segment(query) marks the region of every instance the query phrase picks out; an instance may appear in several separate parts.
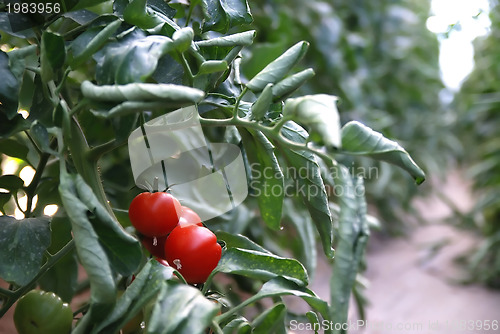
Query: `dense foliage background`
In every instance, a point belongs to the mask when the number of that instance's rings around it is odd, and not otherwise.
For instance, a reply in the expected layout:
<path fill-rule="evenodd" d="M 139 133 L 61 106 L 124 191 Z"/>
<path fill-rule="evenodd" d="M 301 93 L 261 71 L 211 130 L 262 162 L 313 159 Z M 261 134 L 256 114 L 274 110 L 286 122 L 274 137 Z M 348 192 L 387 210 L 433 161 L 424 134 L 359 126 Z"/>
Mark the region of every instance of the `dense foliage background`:
<path fill-rule="evenodd" d="M 500 19 L 498 4 L 493 3 L 491 35 L 476 43 L 477 66 L 450 108 L 442 105 L 438 94 L 444 88 L 439 75 L 437 37 L 425 28 L 430 1 L 415 0 L 331 1 L 235 0 L 163 1 L 159 0 L 62 1 L 64 12 L 53 17 L 25 16 L 28 26 L 17 27 L 6 13 L 0 13 L 0 76 L 4 80 L 0 90 L 0 146 L 2 169 L 15 168 L 7 175 L 0 176 L 0 276 L 11 285 L 1 290 L 2 314 L 22 295 L 34 287 L 56 292 L 67 303 L 84 291 L 91 296 L 75 310 L 76 332 L 115 332 L 137 315 L 143 318 L 147 333 L 202 333 L 209 327 L 216 333 L 266 333 L 271 329 L 283 334 L 291 319 L 317 324 L 322 318 L 338 324 L 346 321 L 351 293 L 358 307 L 360 317 L 364 317 L 364 253 L 371 227 L 392 234 L 405 232 L 414 196 L 430 194 L 431 186 L 417 187 L 425 173 L 441 179 L 457 160 L 469 168 L 482 198 L 466 222 L 484 233 L 486 241 L 471 260 L 473 278 L 498 287 L 500 231 L 497 122 L 498 92 L 498 38 Z M 141 190 L 134 183 L 126 141 L 131 132 L 149 119 L 196 102 L 205 134 L 210 141 L 233 143 L 241 148 L 247 169 L 249 197 L 233 211 L 205 222 L 225 245 L 222 261 L 204 286 L 189 286 L 176 279 L 172 268 L 165 269 L 140 246 L 127 215 L 128 205 Z M 321 301 L 307 286 L 314 277 L 318 256 L 325 256 L 331 265 L 330 299 Z M 281 297 L 292 294 L 308 303 L 311 311 L 297 315 Z M 261 193 L 265 186 L 292 189 L 290 195 Z M 44 207 L 56 204 L 59 209 L 53 217 L 44 216 Z M 22 170 L 33 170 L 32 181 L 24 183 Z M 298 191 L 303 188 L 317 190 L 313 197 Z M 78 280 L 79 268 L 84 268 L 88 279 Z M 275 171 L 271 177 L 258 172 L 267 168 Z M 162 94 L 153 93 L 153 86 L 162 88 Z"/>

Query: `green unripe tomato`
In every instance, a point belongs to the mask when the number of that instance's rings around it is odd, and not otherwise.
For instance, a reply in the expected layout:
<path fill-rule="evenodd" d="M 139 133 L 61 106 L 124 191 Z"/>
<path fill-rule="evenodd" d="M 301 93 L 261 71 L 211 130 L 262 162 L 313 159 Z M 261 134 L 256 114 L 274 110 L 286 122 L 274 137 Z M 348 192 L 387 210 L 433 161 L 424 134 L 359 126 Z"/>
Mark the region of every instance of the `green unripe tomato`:
<path fill-rule="evenodd" d="M 55 333 L 64 334 L 70 332 L 72 327 L 73 315 L 72 311 L 68 304 L 63 302 L 54 292 L 46 292 L 39 290 L 32 290 L 18 300 L 14 315 L 14 322 L 19 334 L 32 334 Z"/>

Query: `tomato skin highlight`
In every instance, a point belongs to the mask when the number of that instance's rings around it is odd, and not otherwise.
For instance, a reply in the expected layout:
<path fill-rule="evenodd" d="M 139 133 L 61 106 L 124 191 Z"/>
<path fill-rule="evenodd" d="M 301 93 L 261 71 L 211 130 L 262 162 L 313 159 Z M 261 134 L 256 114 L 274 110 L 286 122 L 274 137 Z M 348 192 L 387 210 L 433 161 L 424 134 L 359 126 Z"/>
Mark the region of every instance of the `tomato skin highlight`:
<path fill-rule="evenodd" d="M 169 235 L 165 243 L 165 251 L 166 259 L 171 266 L 179 271 L 187 282 L 191 284 L 195 284 L 204 283 L 210 274 L 215 268 L 220 260 L 222 251 L 221 247 L 217 242 L 217 236 L 207 228 L 196 225 L 187 225 L 185 226 L 177 226 Z"/>
<path fill-rule="evenodd" d="M 182 210 L 179 221 L 179 225 L 183 226 L 191 224 L 194 225 L 203 226 L 201 219 L 198 214 L 188 207 L 184 206 L 182 206 Z"/>
<path fill-rule="evenodd" d="M 59 296 L 52 292 L 47 292 L 40 290 L 32 290 L 18 300 L 14 314 L 14 323 L 19 334 L 33 334 L 56 333 L 65 334 L 70 332 L 72 327 L 73 315 L 72 311 L 68 304 L 63 302 Z"/>
<path fill-rule="evenodd" d="M 129 217 L 136 230 L 143 235 L 149 237 L 159 237 L 168 235 L 178 224 L 181 211 L 182 211 L 180 202 L 175 197 L 168 193 L 164 192 L 159 192 L 153 193 L 145 192 L 136 196 L 132 201 L 129 208 Z"/>

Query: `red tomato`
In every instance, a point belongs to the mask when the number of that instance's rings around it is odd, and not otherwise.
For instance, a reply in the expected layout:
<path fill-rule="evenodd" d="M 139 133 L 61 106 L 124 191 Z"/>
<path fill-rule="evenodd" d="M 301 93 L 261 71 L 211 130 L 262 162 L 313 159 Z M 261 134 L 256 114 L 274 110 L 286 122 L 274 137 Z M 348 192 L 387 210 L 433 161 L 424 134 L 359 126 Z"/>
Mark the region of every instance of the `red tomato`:
<path fill-rule="evenodd" d="M 221 247 L 217 242 L 216 236 L 209 229 L 195 225 L 190 225 L 182 226 L 178 225 L 169 235 L 165 243 L 165 251 L 166 259 L 170 265 L 179 271 L 188 283 L 193 284 L 204 283 L 208 277 L 217 265 L 221 257 Z"/>
<path fill-rule="evenodd" d="M 155 237 L 150 237 L 141 235 L 140 240 L 143 245 L 149 252 L 152 255 L 159 258 L 165 258 L 165 242 L 167 238 L 167 236 L 156 237 L 156 241 L 155 242 Z"/>
<path fill-rule="evenodd" d="M 179 221 L 179 225 L 184 226 L 189 224 L 194 225 L 203 226 L 201 219 L 198 214 L 188 207 L 184 206 L 182 206 L 182 210 L 181 215 Z"/>
<path fill-rule="evenodd" d="M 154 193 L 144 192 L 135 197 L 132 201 L 129 208 L 129 217 L 133 225 L 139 233 L 149 237 L 158 237 L 165 236 L 171 232 L 178 223 L 181 211 L 181 204 L 175 197 L 168 193 L 164 192 L 158 192 Z"/>

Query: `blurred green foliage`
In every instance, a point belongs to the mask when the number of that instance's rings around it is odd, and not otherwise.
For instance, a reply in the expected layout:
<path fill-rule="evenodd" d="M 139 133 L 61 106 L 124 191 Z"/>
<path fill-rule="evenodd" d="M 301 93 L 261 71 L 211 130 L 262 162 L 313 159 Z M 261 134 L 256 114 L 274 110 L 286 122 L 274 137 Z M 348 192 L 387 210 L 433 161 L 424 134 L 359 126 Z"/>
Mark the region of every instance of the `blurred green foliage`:
<path fill-rule="evenodd" d="M 302 64 L 306 67 L 314 64 L 316 76 L 304 86 L 303 92 L 322 92 L 340 96 L 339 108 L 343 122 L 347 119 L 359 120 L 401 143 L 429 175 L 444 174 L 444 165 L 462 149 L 454 133 L 449 131 L 453 119 L 450 112 L 442 107 L 439 94 L 444 87 L 440 77 L 438 58 L 439 54 L 439 45 L 436 35 L 427 30 L 425 25 L 430 9 L 430 1 L 412 0 L 401 0 L 351 1 L 347 0 L 313 1 L 258 0 L 252 2 L 255 29 L 259 32 L 251 57 L 247 59 L 244 75 L 251 77 L 270 59 L 279 54 L 297 40 L 308 40 L 312 44 Z M 405 225 L 401 213 L 411 211 L 410 201 L 416 194 L 417 189 L 413 182 L 389 165 L 368 160 L 339 157 L 353 174 L 360 174 L 366 178 L 368 202 L 375 206 L 388 231 L 394 233 L 403 232 Z"/>
<path fill-rule="evenodd" d="M 469 175 L 473 181 L 478 200 L 473 210 L 466 215 L 466 222 L 470 222 L 481 231 L 485 238 L 474 253 L 469 257 L 470 271 L 473 280 L 479 281 L 500 289 L 500 138 L 497 133 L 500 126 L 500 45 L 498 41 L 500 37 L 500 4 L 496 1 L 492 1 L 490 10 L 491 30 L 487 36 L 479 38 L 474 42 L 475 54 L 475 68 L 463 84 L 461 90 L 455 97 L 454 105 L 459 114 L 460 123 L 457 129 L 463 136 L 466 164 L 472 166 L 468 169 Z"/>

